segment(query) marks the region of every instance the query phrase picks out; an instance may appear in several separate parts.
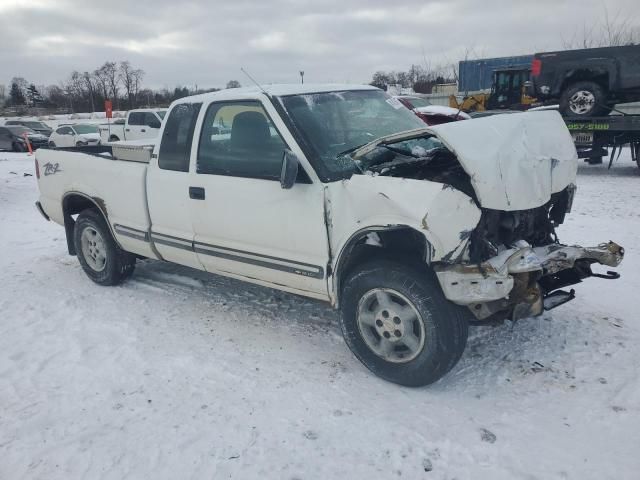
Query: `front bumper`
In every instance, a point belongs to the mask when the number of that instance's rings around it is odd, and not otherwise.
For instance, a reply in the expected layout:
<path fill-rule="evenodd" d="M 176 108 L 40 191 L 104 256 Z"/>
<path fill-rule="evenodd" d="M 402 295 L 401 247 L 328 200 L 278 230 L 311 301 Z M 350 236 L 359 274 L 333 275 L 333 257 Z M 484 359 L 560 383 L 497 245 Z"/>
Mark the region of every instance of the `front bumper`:
<path fill-rule="evenodd" d="M 480 264 L 436 265 L 434 269 L 446 298 L 455 303 L 469 307 L 478 320 L 483 320 L 497 316 L 516 318 L 527 316 L 539 315 L 545 307 L 551 308 L 565 302 L 544 301 L 559 289 L 580 282 L 585 278 L 593 276 L 608 278 L 617 278 L 617 274 L 610 272 L 606 275 L 595 274 L 591 270 L 591 265 L 597 263 L 612 267 L 618 266 L 624 257 L 624 249 L 612 241 L 592 248 L 554 244 L 541 247 L 533 247 L 521 240 L 515 246 Z"/>

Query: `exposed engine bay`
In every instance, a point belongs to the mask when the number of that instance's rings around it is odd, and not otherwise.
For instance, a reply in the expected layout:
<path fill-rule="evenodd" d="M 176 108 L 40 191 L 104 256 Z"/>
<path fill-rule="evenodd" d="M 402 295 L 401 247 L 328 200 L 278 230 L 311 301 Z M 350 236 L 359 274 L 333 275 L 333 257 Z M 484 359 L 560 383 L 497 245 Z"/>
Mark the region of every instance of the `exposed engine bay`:
<path fill-rule="evenodd" d="M 590 265 L 597 263 L 615 267 L 622 261 L 625 249 L 612 242 L 591 248 L 561 245 L 555 229 L 564 222 L 566 214 L 570 212 L 576 187 L 573 183 L 550 195 L 546 203 L 536 208 L 508 211 L 483 207 L 470 176 L 456 155 L 436 137 L 423 135 L 422 137 L 381 142 L 363 149 L 354 156 L 363 173 L 376 176 L 389 176 L 437 182 L 468 195 L 481 211 L 480 220 L 472 231 L 460 233 L 460 240 L 467 242 L 464 248 L 456 249 L 432 265 L 447 298 L 453 302 L 468 307 L 478 321 L 488 322 L 539 315 L 546 309 L 554 308 L 573 299 L 574 291 L 560 290 L 592 276 L 608 279 L 619 278 L 615 272 L 593 273 Z"/>

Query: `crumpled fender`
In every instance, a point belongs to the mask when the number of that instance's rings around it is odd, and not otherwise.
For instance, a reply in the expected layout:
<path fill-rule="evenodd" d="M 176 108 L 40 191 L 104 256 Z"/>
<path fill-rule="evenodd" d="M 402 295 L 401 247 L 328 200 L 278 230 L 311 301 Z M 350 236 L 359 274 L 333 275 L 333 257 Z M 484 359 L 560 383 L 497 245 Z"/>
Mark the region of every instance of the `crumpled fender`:
<path fill-rule="evenodd" d="M 470 197 L 452 187 L 436 182 L 383 176 L 361 175 L 353 175 L 350 179 L 331 183 L 326 186 L 326 207 L 330 246 L 335 266 L 345 246 L 354 233 L 369 228 L 373 229 L 394 226 L 408 226 L 424 234 L 431 247 L 429 261 L 453 261 L 462 259 L 472 231 L 480 220 L 481 212 Z"/>

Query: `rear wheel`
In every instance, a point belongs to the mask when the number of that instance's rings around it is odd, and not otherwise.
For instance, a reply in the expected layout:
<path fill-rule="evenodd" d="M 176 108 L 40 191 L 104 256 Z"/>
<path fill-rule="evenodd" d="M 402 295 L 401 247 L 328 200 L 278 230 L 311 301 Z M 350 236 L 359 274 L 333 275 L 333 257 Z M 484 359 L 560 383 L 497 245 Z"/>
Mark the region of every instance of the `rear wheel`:
<path fill-rule="evenodd" d="M 80 213 L 76 221 L 74 232 L 74 243 L 77 256 L 84 271 L 95 283 L 102 285 L 117 285 L 133 273 L 136 259 L 133 254 L 123 251 L 116 243 L 112 236 L 108 226 L 102 215 L 96 209 L 88 209 Z"/>
<path fill-rule="evenodd" d="M 446 374 L 459 360 L 465 348 L 468 331 L 466 310 L 446 300 L 434 275 L 425 269 L 417 269 L 396 261 L 377 261 L 360 266 L 345 279 L 341 300 L 341 311 L 340 322 L 345 341 L 359 360 L 375 374 L 386 380 L 403 385 L 416 387 L 433 383 Z"/>
<path fill-rule="evenodd" d="M 113 135 L 109 137 L 109 141 L 111 142 L 115 142 L 120 140 L 118 136 L 114 135 Z"/>
<path fill-rule="evenodd" d="M 56 146 L 55 142 L 51 141 L 48 144 L 49 148 L 56 148 Z"/>
<path fill-rule="evenodd" d="M 591 81 L 581 81 L 567 86 L 562 93 L 560 99 L 560 112 L 566 115 L 590 117 L 595 116 L 606 115 L 611 112 L 611 107 L 607 106 L 605 90 L 598 84 Z"/>

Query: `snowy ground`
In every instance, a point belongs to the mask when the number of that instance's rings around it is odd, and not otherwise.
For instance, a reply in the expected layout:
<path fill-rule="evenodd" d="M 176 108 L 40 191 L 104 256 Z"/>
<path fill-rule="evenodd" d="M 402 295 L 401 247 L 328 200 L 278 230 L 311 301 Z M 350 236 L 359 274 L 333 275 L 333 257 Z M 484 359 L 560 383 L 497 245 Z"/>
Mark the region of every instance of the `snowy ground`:
<path fill-rule="evenodd" d="M 33 206 L 37 193 L 31 157 L 0 152 L 0 479 L 304 479 L 640 479 L 640 325 L 636 297 L 640 283 L 640 177 L 637 167 L 624 157 L 610 172 L 601 166 L 580 168 L 578 195 L 573 212 L 559 233 L 563 241 L 592 245 L 612 239 L 627 247 L 619 281 L 591 279 L 577 287 L 579 299 L 544 316 L 498 327 L 473 327 L 465 356 L 451 374 L 430 388 L 406 389 L 379 380 L 362 367 L 342 342 L 335 313 L 324 304 L 159 262 L 140 263 L 130 282 L 112 289 L 96 286 L 86 278 L 74 257 L 67 256 L 63 228 L 43 220 Z"/>

